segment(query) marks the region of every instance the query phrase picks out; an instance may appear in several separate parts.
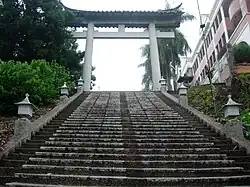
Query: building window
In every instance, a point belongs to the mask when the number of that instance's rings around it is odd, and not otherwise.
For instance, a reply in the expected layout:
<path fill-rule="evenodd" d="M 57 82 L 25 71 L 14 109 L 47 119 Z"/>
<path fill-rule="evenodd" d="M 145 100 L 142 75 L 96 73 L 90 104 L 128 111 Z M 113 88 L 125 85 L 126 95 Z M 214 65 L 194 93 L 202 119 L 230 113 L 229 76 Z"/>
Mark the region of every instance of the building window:
<path fill-rule="evenodd" d="M 218 44 L 220 49 L 223 47 L 222 40 L 220 38 L 219 43 L 220 44 Z"/>
<path fill-rule="evenodd" d="M 215 50 L 212 54 L 213 59 L 212 57 L 213 61 L 212 59 L 213 65 L 216 61 Z"/>
<path fill-rule="evenodd" d="M 225 32 L 222 37 L 222 42 L 224 47 L 226 45 L 226 41 Z"/>
<path fill-rule="evenodd" d="M 219 54 L 219 46 L 217 44 L 216 49 L 217 54 Z"/>
<path fill-rule="evenodd" d="M 219 25 L 222 21 L 222 19 L 221 10 L 219 10 L 218 13 L 218 17 Z"/>

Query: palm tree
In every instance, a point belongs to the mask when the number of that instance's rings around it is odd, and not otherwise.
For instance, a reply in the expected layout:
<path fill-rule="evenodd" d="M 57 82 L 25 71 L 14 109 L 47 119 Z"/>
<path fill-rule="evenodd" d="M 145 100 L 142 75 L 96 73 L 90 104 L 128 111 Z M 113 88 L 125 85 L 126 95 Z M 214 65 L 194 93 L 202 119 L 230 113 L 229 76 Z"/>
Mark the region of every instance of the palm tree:
<path fill-rule="evenodd" d="M 187 54 L 191 52 L 191 49 L 184 35 L 177 29 L 171 29 L 167 28 L 165 29 L 161 29 L 160 31 L 164 32 L 171 31 L 175 32 L 175 36 L 177 36 L 173 39 L 158 39 L 159 58 L 162 76 L 166 79 L 167 79 L 168 85 L 168 90 L 172 90 L 171 80 L 173 77 L 174 81 L 174 90 L 178 89 L 177 88 L 177 71 L 176 73 L 177 66 L 180 66 L 181 60 L 180 61 L 180 56 L 187 56 Z M 141 64 L 137 67 L 144 67 L 145 69 L 145 74 L 143 75 L 142 84 L 144 86 L 144 90 L 150 90 L 152 87 L 152 73 L 150 57 L 150 47 L 148 43 L 147 45 L 145 45 L 141 48 L 142 52 L 142 58 L 143 56 L 146 60 Z M 187 13 L 183 14 L 181 22 L 190 21 L 194 20 L 195 18 L 194 16 Z"/>

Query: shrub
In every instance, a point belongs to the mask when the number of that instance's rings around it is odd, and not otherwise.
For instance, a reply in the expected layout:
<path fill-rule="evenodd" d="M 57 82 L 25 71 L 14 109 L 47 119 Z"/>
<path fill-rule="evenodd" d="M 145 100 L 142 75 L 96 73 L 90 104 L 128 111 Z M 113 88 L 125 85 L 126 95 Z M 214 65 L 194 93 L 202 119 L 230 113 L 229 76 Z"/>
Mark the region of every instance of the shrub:
<path fill-rule="evenodd" d="M 250 73 L 240 73 L 236 75 L 235 75 L 232 81 L 232 86 L 231 90 L 234 101 L 235 100 L 240 103 L 244 105 L 244 108 L 250 108 Z"/>
<path fill-rule="evenodd" d="M 238 63 L 250 62 L 250 47 L 246 42 L 242 42 L 238 44 L 234 49 L 234 54 L 235 62 Z"/>
<path fill-rule="evenodd" d="M 250 124 L 250 109 L 245 109 L 247 110 L 242 111 L 240 117 L 241 121 L 245 123 L 245 124 L 249 126 Z"/>
<path fill-rule="evenodd" d="M 63 84 L 64 81 L 69 83 L 70 77 L 69 72 L 65 68 L 61 66 L 56 63 L 49 63 L 43 60 L 35 60 L 30 63 L 31 64 L 11 61 L 7 62 L 0 61 L 0 114 L 8 114 L 16 112 L 16 106 L 13 104 L 24 99 L 26 93 L 30 93 L 30 100 L 33 104 L 38 105 L 45 105 L 53 103 L 57 99 L 59 95 L 59 89 Z"/>
<path fill-rule="evenodd" d="M 195 86 L 191 87 L 188 91 L 188 98 L 190 106 L 191 106 L 202 112 L 207 115 L 213 116 L 215 115 L 214 110 L 213 97 L 212 99 L 211 89 L 210 85 L 202 85 L 198 86 Z M 227 97 L 228 91 L 226 87 L 217 85 L 219 86 L 215 86 L 215 91 L 214 89 L 215 94 L 216 106 L 217 112 L 217 116 L 224 112 L 222 110 L 222 109 L 224 105 L 225 105 L 227 101 Z"/>

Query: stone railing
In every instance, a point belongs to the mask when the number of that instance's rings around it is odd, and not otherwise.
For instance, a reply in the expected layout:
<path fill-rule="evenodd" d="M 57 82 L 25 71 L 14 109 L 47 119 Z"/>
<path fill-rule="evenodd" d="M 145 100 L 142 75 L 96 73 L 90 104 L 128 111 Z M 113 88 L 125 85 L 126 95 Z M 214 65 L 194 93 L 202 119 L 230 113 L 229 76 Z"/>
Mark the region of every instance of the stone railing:
<path fill-rule="evenodd" d="M 21 144 L 31 139 L 32 135 L 40 130 L 54 118 L 63 110 L 76 99 L 83 93 L 82 84 L 81 84 L 79 85 L 78 86 L 78 92 L 72 96 L 68 98 L 68 92 L 65 84 L 61 89 L 61 94 L 60 103 L 50 111 L 33 122 L 30 121 L 27 116 L 31 115 L 32 117 L 32 104 L 30 103 L 28 97 L 30 96 L 26 93 L 26 97 L 22 102 L 16 103 L 18 106 L 18 114 L 23 117 L 15 121 L 15 133 L 2 148 L 3 149 L 0 153 L 0 160 L 3 156 L 7 155 L 17 147 L 21 146 Z"/>
<path fill-rule="evenodd" d="M 188 105 L 188 101 L 187 96 L 185 99 L 185 94 L 182 94 L 182 97 L 177 98 L 173 96 L 166 92 L 162 92 L 163 95 L 174 102 L 175 103 L 185 109 L 186 111 L 200 119 L 200 120 L 217 133 L 224 135 L 235 143 L 239 145 L 240 147 L 245 148 L 248 154 L 250 153 L 250 141 L 246 139 L 245 138 L 243 134 L 243 129 L 242 122 L 241 122 L 237 120 L 232 120 L 224 125 L 215 121 L 214 119 L 208 116 L 194 108 Z M 230 117 L 230 115 L 235 116 L 239 115 L 239 108 L 240 104 L 237 103 L 230 99 L 232 98 L 230 96 L 228 102 L 225 106 L 225 117 Z M 181 93 L 186 93 L 182 91 Z"/>

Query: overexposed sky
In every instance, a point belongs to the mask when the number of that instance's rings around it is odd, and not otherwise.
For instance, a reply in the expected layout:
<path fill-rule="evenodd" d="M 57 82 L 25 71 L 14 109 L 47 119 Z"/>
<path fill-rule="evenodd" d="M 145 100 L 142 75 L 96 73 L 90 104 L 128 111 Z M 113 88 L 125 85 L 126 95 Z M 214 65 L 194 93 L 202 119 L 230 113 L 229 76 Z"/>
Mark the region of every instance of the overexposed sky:
<path fill-rule="evenodd" d="M 137 68 L 137 66 L 145 60 L 141 56 L 140 48 L 145 44 L 149 44 L 149 40 L 94 40 L 93 65 L 97 68 L 94 72 L 97 78 L 96 85 L 94 90 L 109 91 L 136 91 L 141 90 L 142 86 L 141 85 L 142 76 L 144 72 L 143 68 Z M 164 9 L 165 5 L 165 0 L 61 0 L 67 7 L 84 10 L 153 10 Z M 194 49 L 199 37 L 199 18 L 196 0 L 169 0 L 169 4 L 174 6 L 183 3 L 183 11 L 195 15 L 197 19 L 192 22 L 188 22 L 181 25 L 180 29 L 186 37 L 192 49 Z M 215 0 L 200 0 L 201 13 L 209 13 Z M 80 50 L 85 50 L 85 40 L 78 40 Z"/>

